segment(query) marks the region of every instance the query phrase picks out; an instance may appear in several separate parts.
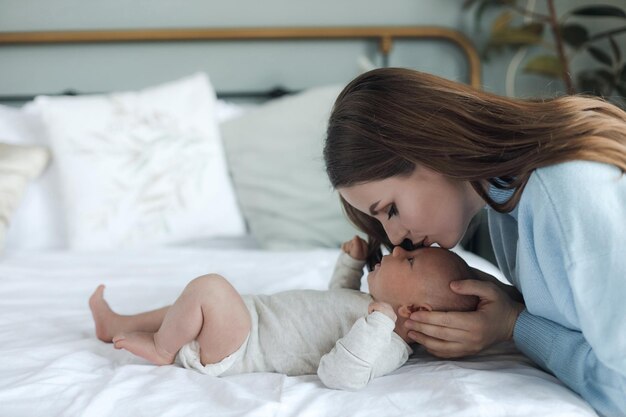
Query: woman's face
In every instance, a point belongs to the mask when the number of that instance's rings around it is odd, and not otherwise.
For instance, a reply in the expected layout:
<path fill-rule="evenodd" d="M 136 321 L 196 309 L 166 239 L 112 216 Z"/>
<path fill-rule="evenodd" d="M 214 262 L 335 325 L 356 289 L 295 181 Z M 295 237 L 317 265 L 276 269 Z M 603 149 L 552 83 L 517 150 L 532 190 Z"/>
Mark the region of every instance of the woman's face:
<path fill-rule="evenodd" d="M 394 245 L 398 245 L 405 239 L 410 239 L 414 245 L 429 246 L 436 243 L 443 248 L 452 248 L 461 240 L 472 218 L 485 204 L 481 197 L 477 194 L 469 182 L 451 180 L 443 175 L 424 167 L 417 167 L 409 176 L 396 176 L 381 180 L 368 182 L 337 189 L 342 197 L 351 205 L 358 210 L 377 219 L 382 225 L 390 240 Z"/>

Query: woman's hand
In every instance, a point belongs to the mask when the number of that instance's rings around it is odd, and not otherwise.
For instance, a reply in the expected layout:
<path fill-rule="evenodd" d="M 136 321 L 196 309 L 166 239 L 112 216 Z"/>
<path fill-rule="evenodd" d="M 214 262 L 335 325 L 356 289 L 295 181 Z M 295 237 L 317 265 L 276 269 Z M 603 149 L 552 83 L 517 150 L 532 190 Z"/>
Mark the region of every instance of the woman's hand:
<path fill-rule="evenodd" d="M 352 240 L 342 243 L 342 250 L 346 253 L 350 255 L 353 259 L 362 261 L 367 258 L 368 248 L 367 242 L 358 236 L 354 236 Z"/>
<path fill-rule="evenodd" d="M 443 358 L 455 358 L 475 354 L 496 343 L 511 339 L 516 321 L 519 315 L 525 308 L 524 304 L 514 301 L 501 289 L 494 283 L 475 280 L 464 280 L 451 282 L 451 289 L 458 294 L 474 295 L 480 298 L 476 311 L 466 312 L 445 312 L 419 311 L 412 313 L 409 320 L 405 321 L 405 326 L 410 329 L 408 336 L 415 341 L 425 347 L 427 351 L 436 356 Z"/>

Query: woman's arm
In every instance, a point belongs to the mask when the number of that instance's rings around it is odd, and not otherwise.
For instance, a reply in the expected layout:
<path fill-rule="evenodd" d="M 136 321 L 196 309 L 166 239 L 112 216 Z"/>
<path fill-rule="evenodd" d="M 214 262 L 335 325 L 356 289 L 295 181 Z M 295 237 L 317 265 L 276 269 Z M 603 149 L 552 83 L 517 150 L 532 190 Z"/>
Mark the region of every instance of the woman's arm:
<path fill-rule="evenodd" d="M 535 316 L 524 310 L 520 315 L 515 326 L 514 335 L 516 346 L 536 363 L 553 374 L 588 401 L 594 408 L 604 415 L 609 416 L 621 416 L 626 415 L 626 376 L 607 366 L 599 361 L 594 351 L 581 332 L 572 330 L 541 317 Z"/>
<path fill-rule="evenodd" d="M 519 252 L 535 256 L 536 263 L 518 264 L 529 311 L 521 314 L 515 327 L 514 340 L 517 346 L 538 363 L 548 369 L 602 412 L 608 415 L 626 415 L 626 302 L 626 221 L 626 176 L 613 166 L 594 163 L 579 162 L 537 172 L 534 182 L 527 185 L 528 203 L 518 211 L 519 218 L 532 227 L 520 228 Z"/>

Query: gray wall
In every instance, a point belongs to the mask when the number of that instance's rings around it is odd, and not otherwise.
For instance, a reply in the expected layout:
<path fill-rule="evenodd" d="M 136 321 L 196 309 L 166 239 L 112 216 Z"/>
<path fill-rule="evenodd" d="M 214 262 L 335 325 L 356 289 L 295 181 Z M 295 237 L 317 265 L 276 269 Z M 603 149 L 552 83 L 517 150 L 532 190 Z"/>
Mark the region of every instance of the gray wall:
<path fill-rule="evenodd" d="M 8 46 L 0 48 L 0 94 L 29 94 L 58 92 L 68 88 L 91 92 L 142 87 L 175 78 L 200 69 L 207 71 L 219 91 L 261 90 L 280 85 L 293 89 L 300 89 L 315 85 L 347 82 L 361 71 L 359 60 L 363 55 L 376 63 L 380 62 L 375 43 L 352 41 L 330 42 L 302 41 L 284 42 L 268 41 L 251 44 L 243 42 L 203 42 L 136 45 Z M 326 26 L 397 25 L 434 24 L 458 28 L 459 6 L 456 0 L 419 2 L 409 0 L 385 2 L 368 0 L 358 1 L 239 0 L 217 1 L 191 0 L 187 1 L 157 0 L 122 1 L 66 0 L 0 0 L 0 31 L 141 28 Z M 461 80 L 465 79 L 462 57 L 453 47 L 438 43 L 417 43 L 399 42 L 389 64 L 415 67 Z"/>
<path fill-rule="evenodd" d="M 360 71 L 359 60 L 363 55 L 378 64 L 377 46 L 366 42 L 301 42 L 211 43 L 183 43 L 133 45 L 9 46 L 0 47 L 0 95 L 55 93 L 71 88 L 86 92 L 95 92 L 143 87 L 175 78 L 199 70 L 207 71 L 219 91 L 263 90 L 281 84 L 287 88 L 300 89 L 315 85 L 346 82 Z M 143 28 L 321 26 L 399 25 L 438 25 L 458 29 L 474 40 L 478 47 L 483 47 L 488 27 L 477 33 L 471 13 L 461 10 L 462 0 L 266 0 L 262 1 L 244 0 L 0 0 L 0 31 Z M 461 80 L 466 76 L 461 55 L 451 47 L 441 43 L 419 43 L 404 41 L 396 45 L 391 57 L 390 65 L 407 66 Z M 483 64 L 484 89 L 505 94 L 505 70 L 512 57 L 512 53 L 504 53 Z M 523 96 L 549 94 L 562 88 L 561 84 L 541 77 L 521 75 L 515 81 L 517 94 Z M 560 13 L 590 1 L 579 0 L 556 0 L 557 7 Z M 603 0 L 607 4 L 626 5 L 626 0 Z M 537 9 L 543 9 L 545 0 L 537 0 Z M 495 13 L 487 13 L 485 26 Z M 620 42 L 626 46 L 626 38 L 620 37 Z M 589 59 L 582 56 L 580 66 Z"/>

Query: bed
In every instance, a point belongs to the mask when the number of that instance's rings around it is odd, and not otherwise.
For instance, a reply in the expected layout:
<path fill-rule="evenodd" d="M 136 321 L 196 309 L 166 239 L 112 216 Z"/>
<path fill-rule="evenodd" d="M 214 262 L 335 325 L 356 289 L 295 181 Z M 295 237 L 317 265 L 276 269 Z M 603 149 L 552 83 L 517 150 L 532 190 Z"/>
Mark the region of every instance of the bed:
<path fill-rule="evenodd" d="M 319 153 L 325 118 L 344 80 L 333 85 L 315 87 L 262 104 L 242 105 L 216 98 L 212 75 L 200 73 L 136 92 L 63 97 L 11 94 L 27 104 L 20 108 L 0 107 L 0 140 L 11 148 L 0 148 L 0 165 L 4 248 L 0 260 L 0 406 L 1 416 L 144 416 L 394 416 L 596 416 L 590 406 L 551 375 L 537 368 L 510 344 L 501 344 L 479 355 L 459 360 L 440 360 L 417 348 L 406 365 L 357 392 L 327 390 L 315 375 L 293 377 L 263 373 L 214 378 L 175 366 L 157 367 L 96 339 L 87 300 L 98 284 L 106 284 L 106 297 L 114 310 L 128 315 L 172 303 L 189 279 L 212 271 L 226 276 L 241 293 L 268 293 L 297 288 L 325 289 L 342 241 L 356 233 L 343 217 L 334 192 L 326 185 Z M 372 38 L 386 57 L 395 38 L 452 40 L 469 62 L 468 80 L 476 86 L 480 81 L 475 52 L 459 33 L 438 28 L 320 28 L 313 30 L 193 30 L 74 32 L 0 34 L 0 43 L 11 47 L 47 43 L 97 43 L 175 41 L 322 39 Z M 502 278 L 499 272 L 488 260 L 459 246 L 455 249 L 470 265 Z M 150 142 L 149 159 L 141 152 Z"/>

